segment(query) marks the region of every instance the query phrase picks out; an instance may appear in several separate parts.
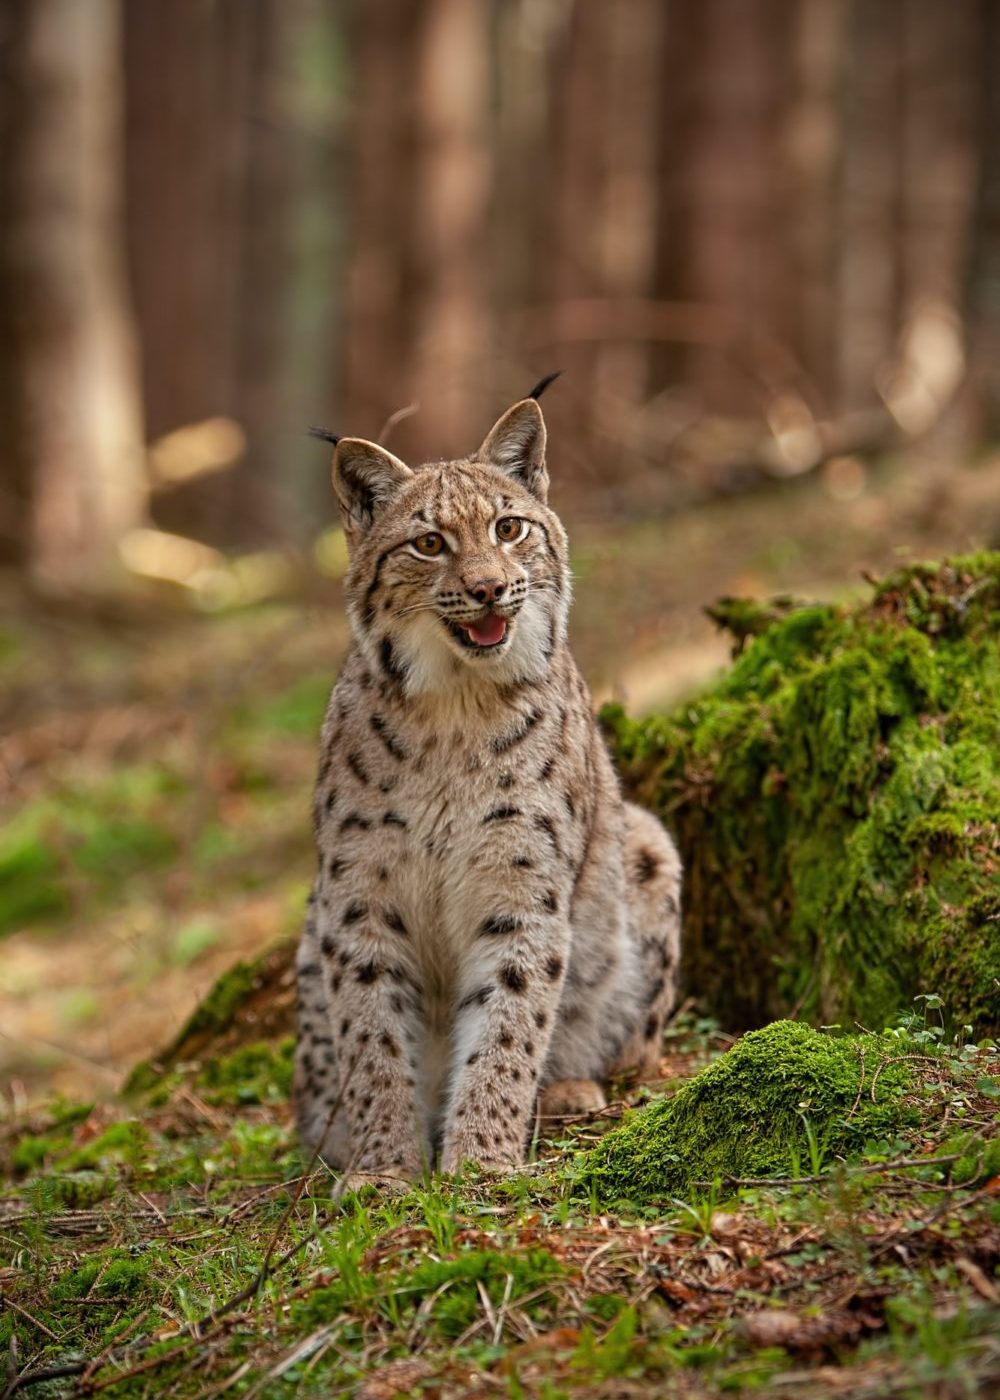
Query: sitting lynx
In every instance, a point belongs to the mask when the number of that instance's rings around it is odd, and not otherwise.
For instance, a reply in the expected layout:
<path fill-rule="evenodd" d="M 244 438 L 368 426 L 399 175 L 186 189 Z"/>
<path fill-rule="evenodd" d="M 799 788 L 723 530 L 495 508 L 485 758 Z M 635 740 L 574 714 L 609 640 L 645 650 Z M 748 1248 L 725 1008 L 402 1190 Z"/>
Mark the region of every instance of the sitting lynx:
<path fill-rule="evenodd" d="M 546 503 L 545 426 L 536 398 L 544 384 L 500 418 L 474 457 L 412 469 L 381 447 L 359 439 L 334 439 L 333 477 L 351 553 L 345 588 L 355 641 L 332 695 L 324 725 L 315 806 L 319 866 L 298 958 L 297 1111 L 301 1136 L 335 1166 L 413 1177 L 436 1161 L 453 1173 L 465 1160 L 503 1169 L 523 1161 L 539 1098 L 557 1111 L 600 1106 L 598 1080 L 621 1068 L 655 1069 L 664 1018 L 675 1001 L 679 940 L 680 863 L 674 846 L 653 816 L 624 802 L 565 637 L 570 588 L 564 527 Z"/>

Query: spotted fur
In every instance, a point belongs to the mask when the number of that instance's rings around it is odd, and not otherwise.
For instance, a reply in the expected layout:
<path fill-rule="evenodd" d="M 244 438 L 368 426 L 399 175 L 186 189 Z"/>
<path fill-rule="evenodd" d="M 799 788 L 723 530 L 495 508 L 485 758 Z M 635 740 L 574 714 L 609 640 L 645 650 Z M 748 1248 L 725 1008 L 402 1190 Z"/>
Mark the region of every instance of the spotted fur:
<path fill-rule="evenodd" d="M 627 1066 L 650 1072 L 657 1063 L 663 1019 L 675 1002 L 679 939 L 680 864 L 674 846 L 654 817 L 624 802 L 566 640 L 569 582 L 566 535 L 547 502 L 544 423 L 537 403 L 528 398 L 507 411 L 472 458 L 411 469 L 383 449 L 358 439 L 339 439 L 333 458 L 334 481 L 351 553 L 345 591 L 355 640 L 325 716 L 314 817 L 320 861 L 298 959 L 299 1020 L 295 1094 L 301 1135 L 339 1167 L 414 1176 L 435 1163 L 452 1172 L 466 1160 L 507 1168 L 523 1160 L 541 1090 L 564 1107 L 567 1092 L 587 1108 L 598 1100 L 597 1080 Z"/>

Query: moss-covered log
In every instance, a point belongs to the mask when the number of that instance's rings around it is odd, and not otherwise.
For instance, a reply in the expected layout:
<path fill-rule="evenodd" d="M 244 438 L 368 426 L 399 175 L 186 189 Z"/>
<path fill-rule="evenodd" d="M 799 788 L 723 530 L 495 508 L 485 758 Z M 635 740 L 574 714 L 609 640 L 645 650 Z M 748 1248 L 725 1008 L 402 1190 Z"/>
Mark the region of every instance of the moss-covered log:
<path fill-rule="evenodd" d="M 1000 556 L 989 553 L 905 569 L 878 584 L 870 601 L 854 607 L 813 606 L 768 612 L 731 601 L 713 614 L 740 638 L 734 668 L 707 696 L 673 716 L 631 721 L 619 706 L 603 711 L 605 727 L 631 795 L 658 810 L 677 833 L 686 869 L 685 985 L 729 1027 L 749 1027 L 794 1012 L 813 1020 L 880 1027 L 924 992 L 941 996 L 952 1019 L 992 1031 L 1000 1025 Z"/>

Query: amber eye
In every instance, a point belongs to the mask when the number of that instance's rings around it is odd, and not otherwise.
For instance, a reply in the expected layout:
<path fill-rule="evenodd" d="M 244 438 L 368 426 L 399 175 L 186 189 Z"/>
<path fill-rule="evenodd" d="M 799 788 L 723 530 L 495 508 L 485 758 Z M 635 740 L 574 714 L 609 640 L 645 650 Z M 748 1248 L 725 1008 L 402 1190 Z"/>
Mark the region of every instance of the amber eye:
<path fill-rule="evenodd" d="M 516 517 L 506 517 L 499 520 L 496 525 L 496 534 L 499 541 L 504 542 L 511 542 L 517 540 L 521 536 L 525 522 Z"/>
<path fill-rule="evenodd" d="M 445 546 L 445 542 L 442 535 L 436 532 L 430 532 L 414 539 L 413 544 L 418 553 L 426 557 L 434 557 L 440 555 Z"/>

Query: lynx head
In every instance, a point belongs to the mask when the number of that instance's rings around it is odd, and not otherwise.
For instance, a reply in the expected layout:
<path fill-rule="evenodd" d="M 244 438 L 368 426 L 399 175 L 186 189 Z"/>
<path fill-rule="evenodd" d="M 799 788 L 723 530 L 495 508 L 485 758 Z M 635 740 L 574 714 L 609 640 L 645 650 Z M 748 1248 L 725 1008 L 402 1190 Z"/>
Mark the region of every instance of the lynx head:
<path fill-rule="evenodd" d="M 566 535 L 557 517 L 547 506 L 546 429 L 537 401 L 532 396 L 515 404 L 496 423 L 477 452 L 468 458 L 410 467 L 382 447 L 357 438 L 340 438 L 333 457 L 333 479 L 350 552 L 346 589 L 352 628 L 371 665 L 409 694 L 447 690 L 474 679 L 503 685 L 542 678 L 564 637 L 569 595 Z"/>

